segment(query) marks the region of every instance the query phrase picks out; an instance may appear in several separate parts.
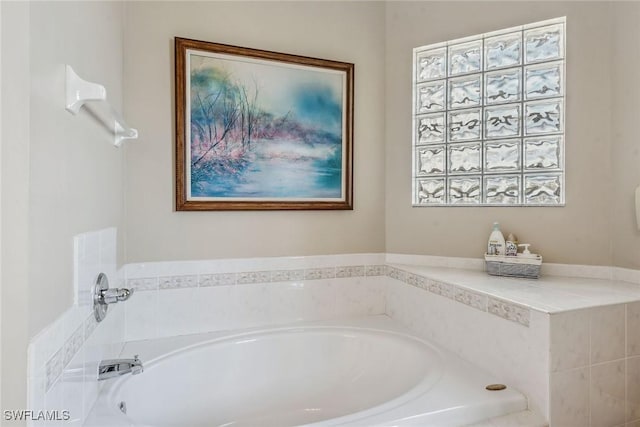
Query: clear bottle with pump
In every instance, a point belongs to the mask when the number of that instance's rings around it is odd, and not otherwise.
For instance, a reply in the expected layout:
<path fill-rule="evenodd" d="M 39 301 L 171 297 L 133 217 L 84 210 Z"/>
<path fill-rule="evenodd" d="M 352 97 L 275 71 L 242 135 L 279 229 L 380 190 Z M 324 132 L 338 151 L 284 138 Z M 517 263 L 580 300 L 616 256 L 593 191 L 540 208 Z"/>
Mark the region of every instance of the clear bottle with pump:
<path fill-rule="evenodd" d="M 492 255 L 505 255 L 505 239 L 500 229 L 499 223 L 495 222 L 493 225 L 493 230 L 489 237 L 487 249 L 487 254 Z"/>

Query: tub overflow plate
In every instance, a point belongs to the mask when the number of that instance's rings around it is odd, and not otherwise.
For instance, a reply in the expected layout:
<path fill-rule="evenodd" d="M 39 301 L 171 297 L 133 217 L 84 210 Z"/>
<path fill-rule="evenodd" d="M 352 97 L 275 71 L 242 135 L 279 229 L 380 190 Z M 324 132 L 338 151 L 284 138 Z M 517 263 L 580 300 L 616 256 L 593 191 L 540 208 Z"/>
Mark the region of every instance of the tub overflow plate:
<path fill-rule="evenodd" d="M 498 391 L 503 390 L 507 388 L 506 385 L 502 384 L 490 384 L 485 387 L 485 389 L 491 391 Z"/>

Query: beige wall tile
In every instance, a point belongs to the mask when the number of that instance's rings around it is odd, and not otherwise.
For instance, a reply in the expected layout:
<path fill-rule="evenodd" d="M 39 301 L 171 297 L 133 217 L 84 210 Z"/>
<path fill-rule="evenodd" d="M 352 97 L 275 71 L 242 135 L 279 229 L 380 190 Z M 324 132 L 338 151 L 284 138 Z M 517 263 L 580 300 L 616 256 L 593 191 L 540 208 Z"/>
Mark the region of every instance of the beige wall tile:
<path fill-rule="evenodd" d="M 590 395 L 590 406 L 591 416 L 590 425 L 596 427 L 610 427 L 617 426 L 625 422 L 625 360 L 619 360 L 617 361 L 591 366 Z"/>
<path fill-rule="evenodd" d="M 615 360 L 623 358 L 625 354 L 625 306 L 621 304 L 620 305 L 608 306 L 590 309 L 591 364 L 593 364 Z"/>
<path fill-rule="evenodd" d="M 626 372 L 626 391 L 627 395 L 626 414 L 627 412 L 626 420 L 630 422 L 631 421 L 640 420 L 640 357 L 635 357 L 627 359 Z"/>
<path fill-rule="evenodd" d="M 551 373 L 550 386 L 550 425 L 554 426 L 571 427 L 583 427 L 589 424 L 589 367 L 567 371 Z"/>
<path fill-rule="evenodd" d="M 554 372 L 581 367 L 589 365 L 589 310 L 579 310 L 556 314 L 550 316 L 551 325 L 550 336 L 550 370 Z"/>
<path fill-rule="evenodd" d="M 640 302 L 627 304 L 627 347 L 626 352 L 627 356 L 636 356 L 640 355 Z"/>

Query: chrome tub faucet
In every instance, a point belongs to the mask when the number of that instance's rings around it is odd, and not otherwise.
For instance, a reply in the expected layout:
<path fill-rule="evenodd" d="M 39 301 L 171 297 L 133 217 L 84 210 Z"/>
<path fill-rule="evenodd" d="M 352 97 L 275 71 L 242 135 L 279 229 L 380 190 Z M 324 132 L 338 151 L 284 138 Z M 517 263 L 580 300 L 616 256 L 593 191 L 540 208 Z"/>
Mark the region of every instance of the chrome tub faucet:
<path fill-rule="evenodd" d="M 133 375 L 139 374 L 143 372 L 143 365 L 136 354 L 133 359 L 114 359 L 101 361 L 98 368 L 98 380 L 104 380 L 131 373 Z"/>
<path fill-rule="evenodd" d="M 110 288 L 108 279 L 105 273 L 100 273 L 93 287 L 93 311 L 97 322 L 101 322 L 106 316 L 109 305 L 128 300 L 133 293 L 133 289 L 119 288 Z"/>

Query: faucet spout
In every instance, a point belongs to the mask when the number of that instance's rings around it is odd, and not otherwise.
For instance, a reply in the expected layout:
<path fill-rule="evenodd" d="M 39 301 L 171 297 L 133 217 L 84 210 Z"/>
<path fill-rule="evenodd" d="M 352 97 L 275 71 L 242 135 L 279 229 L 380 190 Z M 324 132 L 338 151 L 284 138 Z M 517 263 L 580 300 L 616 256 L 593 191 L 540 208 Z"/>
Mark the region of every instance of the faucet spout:
<path fill-rule="evenodd" d="M 98 380 L 100 381 L 116 377 L 127 374 L 135 375 L 143 372 L 143 365 L 136 354 L 133 359 L 114 359 L 101 361 L 98 368 Z"/>

